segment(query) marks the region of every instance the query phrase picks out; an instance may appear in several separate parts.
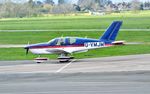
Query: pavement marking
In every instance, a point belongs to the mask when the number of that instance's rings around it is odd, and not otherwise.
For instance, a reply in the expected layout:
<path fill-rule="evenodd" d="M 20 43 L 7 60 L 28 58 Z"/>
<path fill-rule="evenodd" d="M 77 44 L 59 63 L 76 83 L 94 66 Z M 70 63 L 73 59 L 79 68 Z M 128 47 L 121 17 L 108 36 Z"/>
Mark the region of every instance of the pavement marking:
<path fill-rule="evenodd" d="M 75 61 L 77 60 L 74 60 L 64 66 L 57 70 L 56 73 L 58 73 L 65 69 L 65 68 Z"/>
<path fill-rule="evenodd" d="M 32 71 L 34 72 L 0 72 L 0 75 L 4 75 L 4 74 L 8 75 L 17 74 L 38 74 L 43 73 L 41 74 L 46 73 L 55 73 L 52 71 L 34 71 L 36 72 Z"/>

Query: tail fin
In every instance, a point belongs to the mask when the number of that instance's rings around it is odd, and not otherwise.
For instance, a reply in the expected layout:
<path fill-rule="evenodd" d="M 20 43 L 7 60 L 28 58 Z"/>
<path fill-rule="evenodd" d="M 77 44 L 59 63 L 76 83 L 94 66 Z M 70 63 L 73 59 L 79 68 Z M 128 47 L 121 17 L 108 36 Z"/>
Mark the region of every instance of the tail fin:
<path fill-rule="evenodd" d="M 100 39 L 101 40 L 111 41 L 115 41 L 116 37 L 121 26 L 122 25 L 122 21 L 114 21 L 104 33 Z"/>

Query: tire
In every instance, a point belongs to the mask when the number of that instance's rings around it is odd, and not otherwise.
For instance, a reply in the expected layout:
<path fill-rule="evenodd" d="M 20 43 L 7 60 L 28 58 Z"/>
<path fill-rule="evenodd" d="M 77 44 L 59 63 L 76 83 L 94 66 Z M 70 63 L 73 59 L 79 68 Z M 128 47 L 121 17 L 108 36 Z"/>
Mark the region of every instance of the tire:
<path fill-rule="evenodd" d="M 37 62 L 39 64 L 42 62 Z"/>
<path fill-rule="evenodd" d="M 71 60 L 67 60 L 61 61 L 61 60 L 58 62 L 62 63 L 69 62 Z"/>

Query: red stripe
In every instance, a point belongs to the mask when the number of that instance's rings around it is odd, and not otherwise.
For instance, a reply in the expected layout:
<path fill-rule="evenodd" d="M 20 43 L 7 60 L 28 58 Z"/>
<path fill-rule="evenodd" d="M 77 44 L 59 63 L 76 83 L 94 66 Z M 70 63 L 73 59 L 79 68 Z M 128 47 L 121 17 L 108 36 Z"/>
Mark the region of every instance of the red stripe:
<path fill-rule="evenodd" d="M 84 45 L 82 44 L 80 45 L 75 45 L 63 46 L 36 46 L 29 49 L 35 49 L 38 48 L 36 49 L 40 48 L 42 49 L 43 48 L 62 48 L 75 47 L 84 47 Z"/>
<path fill-rule="evenodd" d="M 84 44 L 80 44 L 82 45 L 74 45 L 62 46 L 36 46 L 29 49 L 37 49 L 50 48 L 62 48 L 75 47 L 84 47 Z M 112 44 L 105 44 L 105 46 L 112 46 Z"/>
<path fill-rule="evenodd" d="M 105 44 L 105 46 L 112 46 L 112 44 Z"/>

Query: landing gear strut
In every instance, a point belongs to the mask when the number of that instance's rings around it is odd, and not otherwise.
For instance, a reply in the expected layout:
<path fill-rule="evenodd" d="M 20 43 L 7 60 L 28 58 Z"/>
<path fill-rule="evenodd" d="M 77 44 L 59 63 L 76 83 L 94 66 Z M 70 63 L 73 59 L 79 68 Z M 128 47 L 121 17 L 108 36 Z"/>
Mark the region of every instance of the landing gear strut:
<path fill-rule="evenodd" d="M 74 57 L 72 56 L 68 56 L 68 54 L 61 54 L 58 58 L 59 62 L 68 62 L 72 59 L 74 59 Z"/>

